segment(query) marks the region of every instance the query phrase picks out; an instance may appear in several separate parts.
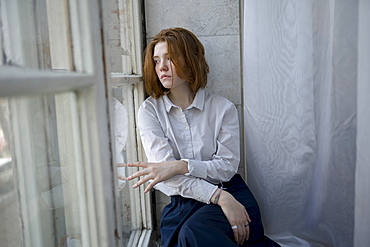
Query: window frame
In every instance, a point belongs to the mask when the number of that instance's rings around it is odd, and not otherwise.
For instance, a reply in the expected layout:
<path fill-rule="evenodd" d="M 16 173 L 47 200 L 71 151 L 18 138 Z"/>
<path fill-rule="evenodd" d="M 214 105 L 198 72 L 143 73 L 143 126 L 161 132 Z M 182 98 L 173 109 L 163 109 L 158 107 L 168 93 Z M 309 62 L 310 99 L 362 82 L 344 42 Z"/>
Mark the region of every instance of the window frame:
<path fill-rule="evenodd" d="M 123 230 L 119 220 L 121 216 L 123 205 L 120 198 L 124 192 L 119 193 L 116 185 L 116 173 L 113 147 L 112 114 L 111 103 L 112 95 L 112 87 L 117 88 L 123 86 L 131 85 L 132 89 L 127 96 L 132 99 L 130 103 L 130 128 L 136 131 L 127 145 L 131 146 L 131 160 L 146 160 L 136 125 L 136 113 L 141 103 L 144 99 L 144 91 L 142 77 L 143 23 L 142 2 L 131 0 L 117 0 L 120 7 L 128 8 L 130 13 L 121 23 L 129 28 L 121 28 L 122 35 L 131 46 L 131 74 L 117 73 L 110 73 L 109 41 L 107 12 L 109 0 L 64 0 L 68 4 L 73 66 L 73 71 L 63 71 L 39 70 L 50 68 L 50 47 L 41 40 L 48 40 L 48 27 L 43 25 L 47 20 L 46 14 L 31 16 L 19 16 L 17 10 L 22 9 L 20 2 L 0 0 L 3 7 L 10 10 L 8 16 L 15 14 L 17 18 L 28 18 L 35 21 L 35 25 L 30 28 L 18 26 L 11 42 L 25 50 L 31 51 L 32 56 L 18 59 L 29 61 L 37 52 L 39 61 L 26 68 L 19 66 L 8 65 L 0 66 L 0 97 L 7 97 L 43 95 L 66 92 L 75 92 L 77 104 L 64 105 L 75 109 L 72 125 L 80 125 L 80 132 L 75 135 L 81 136 L 82 144 L 75 140 L 74 147 L 81 145 L 82 161 L 83 168 L 76 169 L 77 176 L 86 175 L 86 180 L 78 182 L 88 194 L 82 196 L 82 200 L 88 208 L 81 216 L 83 220 L 84 228 L 88 231 L 82 233 L 85 246 L 121 246 L 123 242 L 121 234 Z M 125 226 L 130 228 L 129 246 L 148 246 L 151 238 L 153 225 L 150 193 L 143 194 L 144 187 L 125 192 L 130 194 L 129 203 L 132 210 L 128 213 L 133 221 Z M 25 0 L 41 13 L 46 10 L 46 0 Z M 23 35 L 38 41 L 39 47 L 22 42 L 16 36 L 26 31 Z M 23 241 L 30 246 L 34 243 L 30 232 L 23 235 Z M 138 168 L 128 168 L 129 173 L 136 172 Z M 18 135 L 18 144 L 26 137 Z M 23 195 L 27 196 L 26 187 L 23 183 Z M 35 241 L 40 244 L 41 231 Z M 23 145 L 19 152 L 25 151 L 27 145 Z M 27 169 L 20 174 L 25 176 Z M 82 174 L 87 171 L 92 171 L 88 174 Z M 97 133 L 93 137 L 90 133 Z M 106 166 L 101 164 L 111 164 Z"/>
<path fill-rule="evenodd" d="M 115 172 L 112 165 L 112 157 L 110 147 L 111 143 L 109 115 L 110 89 L 109 75 L 107 76 L 107 65 L 105 54 L 107 50 L 104 37 L 103 22 L 105 0 L 68 0 L 68 6 L 72 39 L 74 71 L 62 73 L 36 69 L 42 67 L 37 64 L 32 64 L 28 69 L 17 66 L 1 66 L 0 71 L 0 97 L 7 97 L 39 95 L 72 91 L 77 95 L 78 121 L 74 123 L 82 125 L 80 134 L 82 142 L 83 172 L 90 171 L 90 175 L 85 173 L 85 180 L 82 185 L 86 191 L 86 195 L 81 195 L 82 199 L 88 207 L 83 218 L 86 232 L 82 232 L 84 245 L 97 247 L 121 245 L 121 240 L 114 234 L 117 227 L 116 215 L 117 201 L 113 192 L 116 188 Z M 15 18 L 37 18 L 34 16 L 19 16 L 17 11 L 22 9 L 21 5 L 26 4 L 15 1 L 1 1 L 2 7 L 10 11 L 8 17 L 15 13 Z M 22 35 L 36 41 L 40 32 L 47 31 L 47 27 L 41 26 L 37 23 L 33 28 Z M 35 236 L 26 232 L 23 236 L 23 241 L 26 246 L 40 243 L 41 231 Z M 36 11 L 39 6 L 44 7 L 42 0 L 33 1 L 28 0 L 27 4 L 33 5 Z M 14 39 L 14 43 L 26 51 L 28 44 L 18 39 Z M 23 185 L 21 189 L 20 196 L 27 196 L 27 185 Z M 17 136 L 18 144 L 28 136 Z M 33 52 L 40 53 L 40 47 L 31 47 Z M 20 157 L 28 158 L 22 153 L 25 146 L 18 151 L 23 154 Z M 39 62 L 45 63 L 45 59 L 39 58 Z M 17 30 L 21 30 L 22 26 L 18 25 Z M 22 217 L 26 217 L 25 212 Z M 22 174 L 26 175 L 24 170 Z"/>
<path fill-rule="evenodd" d="M 126 61 L 122 61 L 123 65 L 123 69 L 122 73 L 110 73 L 108 81 L 112 90 L 121 90 L 122 87 L 131 88 L 130 90 L 122 91 L 123 105 L 128 106 L 129 124 L 129 135 L 127 141 L 128 150 L 127 151 L 127 161 L 146 161 L 146 156 L 142 146 L 141 141 L 137 127 L 137 113 L 140 106 L 144 99 L 145 94 L 144 89 L 142 73 L 142 64 L 144 41 L 143 2 L 134 0 L 110 0 L 117 3 L 118 8 L 115 12 L 119 18 L 120 26 L 120 43 L 125 45 L 131 56 Z M 122 201 L 122 203 L 118 209 L 119 215 L 123 214 L 123 218 L 130 218 L 132 222 L 124 222 L 122 227 L 127 229 L 120 229 L 120 232 L 130 229 L 130 234 L 127 246 L 138 246 L 142 247 L 149 246 L 153 231 L 153 224 L 152 199 L 150 193 L 144 193 L 144 188 L 141 186 L 134 190 L 130 187 L 139 179 L 137 179 L 127 184 L 118 194 Z M 105 36 L 108 44 L 109 43 L 108 22 L 109 19 L 107 15 L 103 20 L 108 20 L 105 24 L 107 32 Z M 130 167 L 126 169 L 130 175 L 139 170 L 139 168 Z M 105 47 L 109 49 L 104 54 L 110 54 L 109 46 Z M 103 12 L 108 13 L 111 9 Z M 107 59 L 108 66 L 110 59 Z M 127 15 L 122 14 L 127 12 Z M 123 195 L 126 195 L 126 200 Z M 120 11 L 123 9 L 127 11 Z"/>

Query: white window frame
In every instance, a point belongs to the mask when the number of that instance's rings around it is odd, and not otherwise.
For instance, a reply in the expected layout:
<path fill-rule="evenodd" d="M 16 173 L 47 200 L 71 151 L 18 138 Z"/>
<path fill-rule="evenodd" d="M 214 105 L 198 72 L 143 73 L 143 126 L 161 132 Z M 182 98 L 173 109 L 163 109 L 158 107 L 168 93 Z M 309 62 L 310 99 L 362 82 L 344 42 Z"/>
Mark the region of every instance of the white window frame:
<path fill-rule="evenodd" d="M 145 161 L 146 157 L 142 147 L 139 134 L 136 125 L 138 108 L 144 100 L 144 90 L 142 74 L 143 36 L 143 24 L 142 1 L 132 0 L 113 0 L 118 6 L 117 12 L 120 24 L 120 42 L 125 50 L 128 50 L 131 55 L 121 59 L 123 69 L 122 73 L 112 73 L 110 79 L 113 90 L 122 95 L 123 103 L 127 107 L 129 118 L 129 135 L 127 141 L 127 150 L 126 154 L 127 162 L 138 161 Z M 137 180 L 125 186 L 119 194 L 122 202 L 119 208 L 123 216 L 123 223 L 121 231 L 130 233 L 127 246 L 137 246 L 144 247 L 149 245 L 152 236 L 153 226 L 151 193 L 143 193 L 144 189 L 142 186 L 134 190 L 129 186 L 136 182 Z M 127 168 L 129 174 L 136 172 L 139 168 Z M 110 18 L 102 18 L 107 21 Z M 126 220 L 131 218 L 131 222 Z M 108 50 L 105 54 L 109 54 Z"/>

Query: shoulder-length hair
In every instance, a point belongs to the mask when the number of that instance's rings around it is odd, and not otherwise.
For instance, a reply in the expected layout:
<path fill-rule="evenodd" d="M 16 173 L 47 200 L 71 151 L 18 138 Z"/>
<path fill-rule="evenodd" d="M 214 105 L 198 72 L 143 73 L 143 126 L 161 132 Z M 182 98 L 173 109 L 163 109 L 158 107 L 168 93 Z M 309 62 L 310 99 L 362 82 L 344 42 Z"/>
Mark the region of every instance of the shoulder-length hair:
<path fill-rule="evenodd" d="M 210 70 L 205 58 L 205 51 L 203 45 L 193 33 L 183 28 L 171 28 L 163 30 L 154 37 L 145 50 L 144 65 L 144 69 L 143 74 L 146 91 L 152 97 L 157 98 L 169 92 L 169 89 L 164 88 L 156 74 L 155 69 L 155 65 L 153 57 L 154 48 L 159 42 L 167 42 L 167 50 L 169 58 L 173 64 L 179 77 L 187 81 L 192 91 L 196 93 L 201 88 L 207 87 L 207 77 Z"/>

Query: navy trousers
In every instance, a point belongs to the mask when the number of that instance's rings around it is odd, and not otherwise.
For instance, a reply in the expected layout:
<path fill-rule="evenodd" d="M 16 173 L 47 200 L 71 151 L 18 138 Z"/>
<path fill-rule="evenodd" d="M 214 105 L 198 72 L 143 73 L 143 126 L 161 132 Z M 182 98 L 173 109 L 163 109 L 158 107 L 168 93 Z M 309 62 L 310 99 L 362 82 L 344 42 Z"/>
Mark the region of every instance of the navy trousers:
<path fill-rule="evenodd" d="M 170 204 L 165 207 L 162 213 L 161 226 L 162 247 L 205 247 L 209 246 L 216 247 L 234 247 L 238 246 L 235 241 L 233 232 L 229 223 L 220 206 L 212 204 L 207 204 L 191 199 L 178 196 L 172 196 Z M 229 182 L 223 184 L 224 189 L 233 195 L 240 203 L 244 205 L 251 219 L 249 240 L 244 242 L 242 246 L 259 247 L 276 247 L 280 246 L 264 235 L 264 231 L 261 219 L 260 211 L 256 200 L 240 175 L 236 174 Z"/>

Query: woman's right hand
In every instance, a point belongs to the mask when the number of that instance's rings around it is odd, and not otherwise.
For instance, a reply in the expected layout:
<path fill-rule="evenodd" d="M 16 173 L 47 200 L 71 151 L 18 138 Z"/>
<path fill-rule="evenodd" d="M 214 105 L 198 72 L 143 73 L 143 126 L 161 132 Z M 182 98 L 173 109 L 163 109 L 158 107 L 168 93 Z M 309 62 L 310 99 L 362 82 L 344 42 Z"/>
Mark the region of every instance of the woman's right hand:
<path fill-rule="evenodd" d="M 251 221 L 247 212 L 244 206 L 234 198 L 231 194 L 226 191 L 222 190 L 219 199 L 218 203 L 223 211 L 233 229 L 235 240 L 238 245 L 244 244 L 244 241 L 248 240 L 249 236 L 250 229 L 249 224 Z M 215 194 L 218 192 L 216 190 Z"/>
<path fill-rule="evenodd" d="M 127 177 L 127 180 L 132 180 L 139 177 L 143 177 L 132 187 L 136 188 L 141 185 L 151 180 L 152 180 L 146 188 L 145 187 L 144 193 L 149 192 L 153 187 L 156 183 L 162 182 L 171 178 L 176 175 L 184 174 L 188 172 L 188 165 L 187 161 L 181 160 L 172 160 L 174 161 L 161 162 L 157 163 L 145 162 L 135 162 L 126 164 L 129 167 L 139 167 L 144 168 Z"/>

